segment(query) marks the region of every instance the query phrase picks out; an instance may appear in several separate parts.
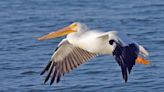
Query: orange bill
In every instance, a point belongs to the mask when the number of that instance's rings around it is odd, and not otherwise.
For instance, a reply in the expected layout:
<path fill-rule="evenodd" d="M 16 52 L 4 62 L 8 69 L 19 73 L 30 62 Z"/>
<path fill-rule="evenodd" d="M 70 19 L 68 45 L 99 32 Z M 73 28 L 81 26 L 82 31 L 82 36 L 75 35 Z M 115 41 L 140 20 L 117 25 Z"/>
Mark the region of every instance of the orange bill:
<path fill-rule="evenodd" d="M 53 32 L 52 32 L 37 39 L 40 40 L 45 40 L 59 37 L 66 35 L 73 32 L 76 32 L 76 29 L 77 25 L 73 24 L 72 24 L 68 26 L 57 31 Z"/>
<path fill-rule="evenodd" d="M 151 63 L 150 62 L 142 57 L 139 57 L 136 59 L 136 63 L 141 64 L 147 65 Z"/>

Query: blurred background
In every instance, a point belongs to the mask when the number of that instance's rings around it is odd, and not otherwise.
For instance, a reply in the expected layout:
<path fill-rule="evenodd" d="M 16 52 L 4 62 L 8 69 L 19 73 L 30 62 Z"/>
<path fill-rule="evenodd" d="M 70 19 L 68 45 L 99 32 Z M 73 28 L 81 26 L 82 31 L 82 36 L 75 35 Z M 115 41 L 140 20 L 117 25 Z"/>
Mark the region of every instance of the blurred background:
<path fill-rule="evenodd" d="M 164 0 L 1 0 L 0 3 L 0 82 L 0 92 L 69 92 L 108 92 L 106 91 L 115 92 L 146 92 L 144 91 L 153 92 L 160 92 L 164 91 L 164 48 Z M 121 73 L 120 68 L 117 64 L 113 57 L 109 56 L 101 56 L 94 59 L 81 66 L 70 73 L 65 75 L 61 80 L 59 84 L 54 85 L 50 86 L 49 84 L 43 84 L 45 76 L 41 76 L 39 75 L 42 70 L 48 62 L 56 46 L 61 40 L 63 38 L 59 38 L 45 41 L 37 41 L 36 38 L 53 31 L 68 25 L 73 22 L 78 22 L 86 23 L 91 29 L 98 29 L 104 31 L 117 30 L 123 32 L 127 34 L 132 38 L 147 48 L 151 55 L 147 58 L 151 61 L 151 65 L 137 65 L 133 68 L 132 72 L 129 77 L 128 83 L 124 83 Z"/>

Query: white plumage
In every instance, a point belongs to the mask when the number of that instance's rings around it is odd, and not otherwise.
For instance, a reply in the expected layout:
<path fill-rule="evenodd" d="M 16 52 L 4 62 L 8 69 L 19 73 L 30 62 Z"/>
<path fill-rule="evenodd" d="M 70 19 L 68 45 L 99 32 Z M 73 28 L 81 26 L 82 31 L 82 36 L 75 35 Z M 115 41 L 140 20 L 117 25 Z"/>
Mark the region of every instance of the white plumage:
<path fill-rule="evenodd" d="M 67 35 L 67 37 L 60 42 L 54 54 L 53 54 L 49 63 L 46 67 L 41 74 L 44 74 L 47 70 L 48 74 L 45 81 L 46 82 L 47 82 L 51 76 L 51 80 L 50 84 L 52 84 L 54 81 L 59 82 L 61 76 L 68 72 L 72 70 L 81 64 L 98 55 L 113 55 L 120 66 L 122 71 L 123 78 L 126 82 L 128 78 L 128 76 L 127 72 L 131 73 L 130 72 L 132 68 L 135 64 L 135 60 L 137 60 L 139 53 L 143 54 L 147 57 L 148 53 L 143 46 L 142 46 L 135 42 L 124 34 L 116 31 L 102 32 L 95 30 L 89 30 L 89 28 L 84 24 L 77 22 L 76 22 L 56 32 L 51 32 L 51 33 L 40 38 L 38 39 L 40 40 L 44 40 L 48 39 L 62 36 Z M 144 58 L 143 61 L 145 60 L 146 61 Z"/>

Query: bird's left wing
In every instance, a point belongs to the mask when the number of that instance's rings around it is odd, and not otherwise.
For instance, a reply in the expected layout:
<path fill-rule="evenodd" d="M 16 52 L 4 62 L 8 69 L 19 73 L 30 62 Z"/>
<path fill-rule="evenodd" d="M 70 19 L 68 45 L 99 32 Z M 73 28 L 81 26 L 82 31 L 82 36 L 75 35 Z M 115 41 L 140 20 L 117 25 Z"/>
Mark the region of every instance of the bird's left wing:
<path fill-rule="evenodd" d="M 50 61 L 43 71 L 42 70 L 41 75 L 45 73 L 46 72 L 48 72 L 47 76 L 45 80 L 46 83 L 49 79 L 51 77 L 50 85 L 54 83 L 54 80 L 57 84 L 60 80 L 61 76 L 65 75 L 64 74 L 69 72 L 80 65 L 84 63 L 90 59 L 97 56 L 97 54 L 92 53 L 82 49 L 78 47 L 76 47 L 68 42 L 67 40 L 63 40 L 58 46 L 56 50 L 55 49 L 55 53 L 52 56 Z"/>

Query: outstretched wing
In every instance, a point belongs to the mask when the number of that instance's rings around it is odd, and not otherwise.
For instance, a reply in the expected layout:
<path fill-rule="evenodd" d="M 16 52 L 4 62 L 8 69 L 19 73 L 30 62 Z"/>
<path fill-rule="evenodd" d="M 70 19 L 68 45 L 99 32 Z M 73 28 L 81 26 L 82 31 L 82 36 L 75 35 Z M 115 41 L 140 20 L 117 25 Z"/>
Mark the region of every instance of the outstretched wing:
<path fill-rule="evenodd" d="M 113 55 L 114 55 L 117 62 L 121 68 L 122 72 L 123 79 L 124 79 L 126 83 L 128 79 L 128 73 L 126 72 L 129 72 L 129 75 L 131 71 L 133 66 L 135 65 L 135 62 L 138 56 L 139 50 L 137 46 L 138 45 L 132 44 L 127 45 L 129 46 L 124 46 L 124 47 L 119 44 L 118 43 L 113 53 Z"/>
<path fill-rule="evenodd" d="M 66 73 L 70 72 L 71 71 L 75 68 L 84 63 L 90 59 L 97 56 L 97 54 L 91 53 L 78 47 L 76 47 L 71 44 L 65 39 L 59 44 L 59 45 L 55 51 L 55 52 L 52 56 L 50 61 L 43 71 L 42 70 L 41 75 L 45 73 L 46 72 L 48 72 L 47 76 L 45 80 L 45 84 L 49 79 L 50 78 L 51 78 L 50 85 L 54 83 L 54 80 L 57 84 L 60 80 L 61 76 L 62 76 Z"/>

